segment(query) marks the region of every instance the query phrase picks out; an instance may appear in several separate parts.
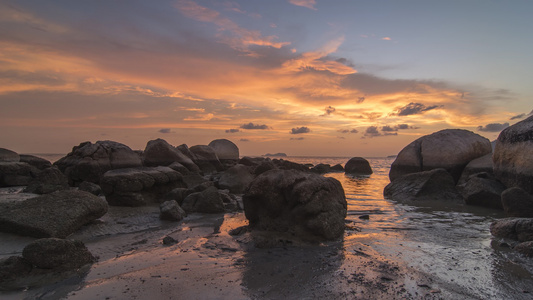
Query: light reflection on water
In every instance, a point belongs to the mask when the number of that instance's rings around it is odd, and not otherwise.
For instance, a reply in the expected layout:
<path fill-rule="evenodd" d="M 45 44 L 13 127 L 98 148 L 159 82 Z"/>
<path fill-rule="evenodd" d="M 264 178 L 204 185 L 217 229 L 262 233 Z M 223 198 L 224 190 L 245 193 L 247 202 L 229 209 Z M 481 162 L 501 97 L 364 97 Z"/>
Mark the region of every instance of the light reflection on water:
<path fill-rule="evenodd" d="M 528 299 L 533 291 L 533 263 L 506 248 L 498 246 L 499 242 L 493 241 L 489 230 L 490 225 L 493 220 L 504 217 L 501 211 L 476 207 L 459 205 L 452 207 L 430 207 L 426 204 L 417 207 L 400 204 L 383 198 L 383 189 L 389 182 L 388 175 L 393 158 L 369 158 L 374 173 L 370 176 L 362 177 L 353 177 L 340 173 L 331 173 L 324 175 L 339 180 L 344 188 L 348 204 L 348 220 L 361 230 L 347 231 L 344 241 L 344 251 L 347 258 L 359 248 L 398 263 L 421 272 L 442 288 L 454 291 L 455 294 L 442 294 L 442 296 L 453 296 L 462 295 L 466 299 L 474 298 L 497 299 Z M 350 158 L 302 158 L 290 157 L 289 160 L 301 163 L 313 163 L 345 164 Z M 351 268 L 350 260 L 346 259 L 342 268 Z M 368 221 L 359 217 L 368 214 Z"/>

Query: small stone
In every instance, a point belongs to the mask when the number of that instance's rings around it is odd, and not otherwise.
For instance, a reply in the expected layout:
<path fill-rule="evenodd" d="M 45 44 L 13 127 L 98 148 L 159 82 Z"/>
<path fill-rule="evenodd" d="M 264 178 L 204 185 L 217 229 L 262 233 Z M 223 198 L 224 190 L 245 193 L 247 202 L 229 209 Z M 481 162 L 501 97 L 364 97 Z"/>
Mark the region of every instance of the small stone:
<path fill-rule="evenodd" d="M 163 244 L 166 245 L 173 245 L 179 242 L 175 239 L 169 236 L 165 236 L 163 239 Z"/>
<path fill-rule="evenodd" d="M 370 218 L 371 217 L 367 214 L 359 216 L 359 219 L 365 220 L 369 220 Z"/>

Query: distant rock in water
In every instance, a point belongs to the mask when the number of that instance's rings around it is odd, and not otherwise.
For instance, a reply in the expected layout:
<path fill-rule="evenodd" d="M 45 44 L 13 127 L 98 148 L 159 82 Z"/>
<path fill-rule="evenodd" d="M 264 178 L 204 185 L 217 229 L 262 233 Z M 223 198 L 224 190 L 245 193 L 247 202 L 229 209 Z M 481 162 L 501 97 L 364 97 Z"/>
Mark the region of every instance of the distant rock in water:
<path fill-rule="evenodd" d="M 352 157 L 346 164 L 344 168 L 345 172 L 345 173 L 355 175 L 369 175 L 373 174 L 372 168 L 367 160 L 361 157 Z"/>
<path fill-rule="evenodd" d="M 82 143 L 78 146 L 75 146 L 71 152 L 61 159 L 54 163 L 69 179 L 69 184 L 75 186 L 84 181 L 87 181 L 98 184 L 102 175 L 109 170 L 133 167 L 142 167 L 142 161 L 138 154 L 126 145 L 112 141 L 98 141 L 94 144 L 87 142 Z"/>
<path fill-rule="evenodd" d="M 508 187 L 519 187 L 533 195 L 533 116 L 530 117 L 511 126 L 502 131 L 497 139 L 493 157 L 494 169 L 494 175 Z"/>
<path fill-rule="evenodd" d="M 485 155 L 491 153 L 491 145 L 489 140 L 481 136 L 470 131 L 458 129 L 445 129 L 429 135 L 424 136 L 414 141 L 401 150 L 391 167 L 389 175 L 390 180 L 394 181 L 402 175 L 441 168 L 443 168 L 451 174 L 457 183 L 466 165 L 472 160 Z"/>
<path fill-rule="evenodd" d="M 303 240 L 315 241 L 332 240 L 342 237 L 345 226 L 344 222 L 347 212 L 347 203 L 342 185 L 336 179 L 328 178 L 315 174 L 293 170 L 270 170 L 258 176 L 251 184 L 243 197 L 245 216 L 249 220 L 251 229 L 283 233 L 287 233 Z"/>
<path fill-rule="evenodd" d="M 270 154 L 272 153 L 268 153 L 261 156 L 270 157 L 287 157 L 287 154 L 283 153 L 278 153 Z"/>

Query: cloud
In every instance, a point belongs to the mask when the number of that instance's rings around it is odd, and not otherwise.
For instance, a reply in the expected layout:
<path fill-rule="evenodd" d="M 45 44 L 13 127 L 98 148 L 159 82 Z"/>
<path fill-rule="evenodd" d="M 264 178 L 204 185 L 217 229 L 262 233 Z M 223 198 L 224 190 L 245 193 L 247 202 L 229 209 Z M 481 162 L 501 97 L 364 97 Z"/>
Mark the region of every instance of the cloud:
<path fill-rule="evenodd" d="M 349 133 L 355 134 L 359 132 L 357 129 L 340 129 L 336 131 L 342 133 L 344 134 Z"/>
<path fill-rule="evenodd" d="M 356 103 L 363 103 L 365 101 L 365 97 L 358 97 Z"/>
<path fill-rule="evenodd" d="M 441 107 L 437 105 L 427 106 L 423 105 L 425 104 L 411 102 L 411 103 L 408 104 L 402 107 L 397 108 L 396 111 L 391 115 L 404 116 L 405 116 L 417 114 L 421 114 L 427 111 L 435 109 Z"/>
<path fill-rule="evenodd" d="M 325 108 L 325 114 L 321 116 L 329 115 L 335 112 L 337 110 L 334 107 L 330 106 L 329 106 Z"/>
<path fill-rule="evenodd" d="M 158 131 L 158 132 L 166 134 L 171 133 L 171 129 L 169 128 L 163 128 Z"/>
<path fill-rule="evenodd" d="M 248 130 L 265 130 L 270 128 L 270 127 L 266 125 L 262 125 L 254 124 L 251 122 L 250 123 L 241 125 L 240 128 Z"/>
<path fill-rule="evenodd" d="M 399 124 L 392 127 L 388 125 L 386 125 L 381 128 L 381 131 L 386 132 L 395 132 L 399 130 L 416 129 L 418 129 L 418 127 L 410 126 L 407 124 Z"/>
<path fill-rule="evenodd" d="M 508 127 L 509 127 L 510 124 L 506 122 L 507 123 L 500 124 L 502 123 L 491 123 L 484 126 L 478 126 L 478 128 L 476 128 L 480 131 L 487 132 L 499 132 Z"/>
<path fill-rule="evenodd" d="M 290 140 L 303 140 L 306 138 L 302 137 L 297 137 L 299 138 L 290 138 Z"/>
<path fill-rule="evenodd" d="M 300 134 L 309 133 L 310 131 L 311 130 L 307 127 L 303 126 L 304 127 L 300 127 L 292 128 L 290 134 Z"/>
<path fill-rule="evenodd" d="M 387 132 L 391 132 L 399 130 L 397 128 L 393 128 L 387 125 L 385 127 L 384 125 L 381 129 L 381 131 Z"/>
<path fill-rule="evenodd" d="M 317 3 L 316 2 L 315 0 L 289 0 L 289 3 L 293 4 L 293 5 L 305 7 L 314 10 L 318 10 L 313 6 Z"/>
<path fill-rule="evenodd" d="M 242 142 L 248 142 L 251 140 L 243 138 L 239 140 Z"/>
<path fill-rule="evenodd" d="M 238 129 L 229 129 L 224 131 L 227 133 L 236 133 L 241 131 Z"/>
<path fill-rule="evenodd" d="M 381 39 L 381 40 L 385 40 L 389 41 L 392 39 L 389 37 L 384 37 L 382 38 Z"/>
<path fill-rule="evenodd" d="M 510 120 L 521 119 L 527 116 L 529 116 L 533 115 L 533 110 L 528 114 L 527 115 L 524 113 L 517 115 L 514 116 L 509 119 Z"/>
<path fill-rule="evenodd" d="M 367 138 L 371 138 L 383 136 L 395 136 L 399 134 L 397 132 L 391 133 L 390 131 L 395 131 L 389 126 L 384 126 L 382 127 L 383 133 L 379 132 L 377 126 L 371 126 L 366 129 L 364 134 L 362 138 L 369 137 Z M 385 127 L 385 130 L 383 130 L 384 129 Z"/>

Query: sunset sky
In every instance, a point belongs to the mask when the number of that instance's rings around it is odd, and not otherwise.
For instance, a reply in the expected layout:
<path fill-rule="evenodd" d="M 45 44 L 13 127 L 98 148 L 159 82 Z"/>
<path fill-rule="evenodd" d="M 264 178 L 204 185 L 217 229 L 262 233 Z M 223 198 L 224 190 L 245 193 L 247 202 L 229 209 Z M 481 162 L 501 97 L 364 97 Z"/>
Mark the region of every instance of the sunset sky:
<path fill-rule="evenodd" d="M 527 117 L 533 110 L 533 1 L 451 0 L 445 1 L 409 0 L 379 1 L 272 0 L 214 1 L 210 0 L 98 1 L 12 1 L 0 0 L 0 147 L 23 153 L 66 153 L 83 141 L 113 140 L 141 150 L 150 139 L 161 138 L 176 146 L 206 144 L 217 138 L 228 138 L 238 146 L 242 155 L 260 155 L 269 152 L 284 152 L 290 155 L 350 156 L 383 156 L 395 154 L 416 138 L 446 128 L 468 129 L 494 140 L 502 129 Z"/>

